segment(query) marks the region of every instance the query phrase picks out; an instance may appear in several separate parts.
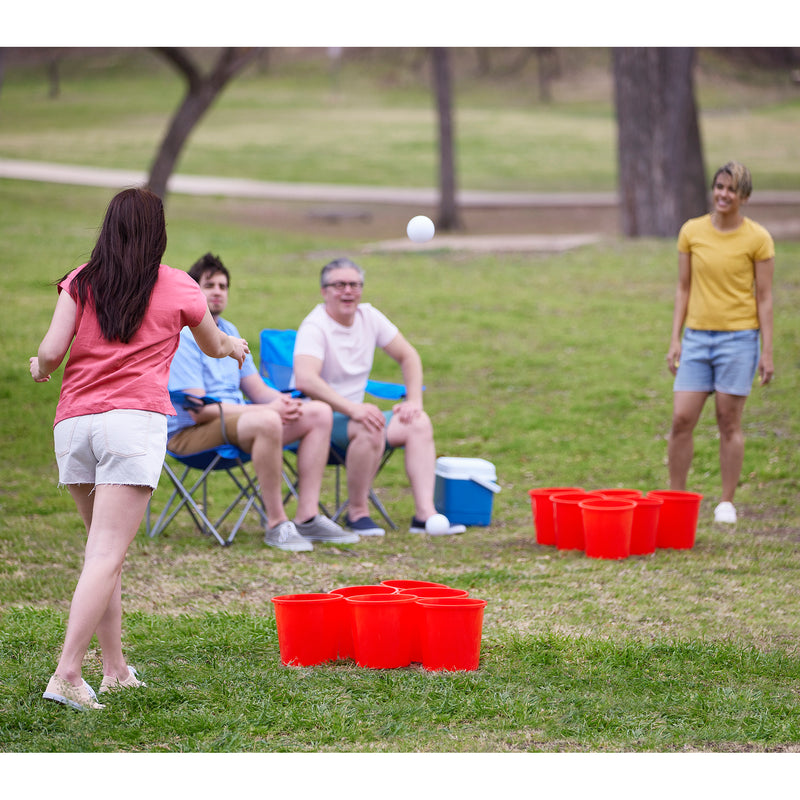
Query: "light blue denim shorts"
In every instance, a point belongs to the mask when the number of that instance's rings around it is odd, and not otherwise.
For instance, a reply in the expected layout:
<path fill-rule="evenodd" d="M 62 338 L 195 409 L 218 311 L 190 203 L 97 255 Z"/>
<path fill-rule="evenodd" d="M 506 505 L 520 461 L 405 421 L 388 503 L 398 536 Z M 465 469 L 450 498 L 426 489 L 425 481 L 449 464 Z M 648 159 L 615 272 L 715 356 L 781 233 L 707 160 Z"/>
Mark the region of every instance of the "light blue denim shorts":
<path fill-rule="evenodd" d="M 55 450 L 61 485 L 80 484 L 106 484 L 157 487 L 166 450 L 167 428 L 167 417 L 160 413 L 137 410 L 112 410 L 104 413 L 74 417 L 63 420 L 54 427 Z"/>
<path fill-rule="evenodd" d="M 680 361 L 674 383 L 674 391 L 715 392 L 739 396 L 748 396 L 751 390 L 760 355 L 760 330 L 720 331 L 697 330 L 688 328 L 684 331 Z"/>
<path fill-rule="evenodd" d="M 341 450 L 346 450 L 349 441 L 347 433 L 347 428 L 350 418 L 340 412 L 333 412 L 333 425 L 331 437 L 332 442 Z M 393 411 L 383 411 L 387 428 L 392 415 Z"/>

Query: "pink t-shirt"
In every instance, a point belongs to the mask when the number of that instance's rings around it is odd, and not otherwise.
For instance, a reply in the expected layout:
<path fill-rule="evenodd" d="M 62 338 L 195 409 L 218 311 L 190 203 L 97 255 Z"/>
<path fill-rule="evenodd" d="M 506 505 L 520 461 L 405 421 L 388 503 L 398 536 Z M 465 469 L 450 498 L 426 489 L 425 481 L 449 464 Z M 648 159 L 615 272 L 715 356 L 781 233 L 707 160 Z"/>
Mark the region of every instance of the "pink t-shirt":
<path fill-rule="evenodd" d="M 129 343 L 110 342 L 103 337 L 93 307 L 77 305 L 76 330 L 64 372 L 60 397 L 56 411 L 55 424 L 67 418 L 121 409 L 136 409 L 174 415 L 167 388 L 171 360 L 177 348 L 181 329 L 185 326 L 196 327 L 202 320 L 207 308 L 207 301 L 197 283 L 185 272 L 161 264 L 148 309 L 141 326 Z M 68 289 L 80 266 L 58 285 L 59 291 Z"/>

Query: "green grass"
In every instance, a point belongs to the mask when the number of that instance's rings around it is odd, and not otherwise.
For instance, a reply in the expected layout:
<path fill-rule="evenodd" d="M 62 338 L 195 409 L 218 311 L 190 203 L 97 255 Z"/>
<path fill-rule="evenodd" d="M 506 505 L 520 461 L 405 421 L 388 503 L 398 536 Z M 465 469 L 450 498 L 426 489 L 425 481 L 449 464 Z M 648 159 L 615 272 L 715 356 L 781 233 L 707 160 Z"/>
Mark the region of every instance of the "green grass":
<path fill-rule="evenodd" d="M 2 275 L 7 353 L 3 363 L 0 571 L 0 692 L 2 749 L 9 751 L 365 751 L 412 752 L 785 750 L 797 747 L 798 596 L 797 423 L 797 282 L 791 271 L 800 247 L 779 242 L 776 287 L 776 383 L 753 394 L 746 412 L 747 451 L 737 502 L 743 519 L 734 531 L 712 528 L 708 519 L 719 485 L 714 424 L 709 412 L 699 428 L 691 487 L 705 495 L 695 548 L 610 563 L 536 545 L 527 488 L 549 484 L 658 488 L 666 485 L 665 440 L 670 415 L 670 380 L 662 368 L 675 269 L 672 242 L 607 243 L 557 256 L 436 254 L 366 257 L 369 299 L 384 309 L 419 347 L 426 365 L 426 406 L 435 420 L 439 454 L 487 458 L 495 464 L 502 490 L 494 499 L 493 525 L 444 542 L 391 533 L 386 540 L 292 556 L 266 548 L 250 522 L 226 550 L 199 536 L 184 519 L 155 541 L 140 533 L 129 554 L 124 581 L 125 649 L 151 685 L 150 691 L 115 699 L 101 717 L 69 714 L 38 699 L 57 656 L 68 604 L 81 563 L 83 533 L 67 493 L 57 490 L 50 429 L 59 381 L 33 386 L 26 365 L 47 325 L 55 295 L 51 282 L 89 250 L 107 192 L 3 182 L 0 200 L 9 268 Z M 432 675 L 418 669 L 369 672 L 344 663 L 317 669 L 280 668 L 270 597 L 287 592 L 319 591 L 392 577 L 421 577 L 457 585 L 487 600 L 481 668 L 476 674 Z M 221 253 L 234 270 L 230 314 L 253 342 L 262 326 L 294 326 L 316 300 L 315 279 L 326 243 L 205 219 L 206 202 L 173 198 L 167 262 L 183 267 L 205 246 Z M 401 523 L 413 510 L 398 456 L 384 472 L 379 493 Z M 97 653 L 87 659 L 87 675 L 98 683 Z M 378 361 L 378 374 L 397 378 L 390 361 Z"/>
<path fill-rule="evenodd" d="M 550 484 L 663 488 L 666 483 L 666 438 L 671 410 L 671 380 L 664 367 L 677 265 L 673 241 L 608 241 L 560 255 L 432 253 L 362 255 L 357 239 L 268 228 L 235 217 L 236 209 L 214 198 L 170 197 L 166 262 L 185 269 L 206 249 L 219 253 L 233 271 L 230 316 L 253 344 L 261 327 L 295 327 L 317 299 L 317 272 L 331 252 L 349 252 L 367 268 L 366 298 L 383 309 L 418 347 L 425 363 L 426 407 L 435 421 L 438 454 L 490 459 L 503 489 L 494 499 L 492 526 L 440 541 L 391 532 L 385 540 L 292 555 L 265 548 L 254 522 L 246 523 L 232 547 L 223 549 L 195 532 L 186 518 L 152 541 L 141 530 L 129 552 L 123 579 L 124 649 L 150 685 L 147 691 L 116 696 L 101 714 L 77 714 L 40 700 L 57 658 L 72 592 L 81 567 L 84 535 L 68 493 L 57 488 L 51 429 L 61 373 L 48 384 L 33 385 L 27 367 L 53 313 L 55 279 L 86 259 L 110 191 L 0 181 L 0 222 L 6 262 L 1 274 L 3 352 L 0 374 L 0 752 L 139 752 L 408 752 L 760 752 L 800 750 L 797 643 L 800 632 L 798 474 L 798 264 L 800 244 L 779 240 L 775 286 L 776 382 L 752 393 L 745 414 L 746 454 L 737 500 L 742 519 L 733 531 L 709 524 L 719 488 L 716 429 L 710 407 L 698 428 L 691 488 L 704 494 L 695 548 L 607 563 L 536 544 L 527 489 Z M 385 579 L 422 577 L 459 586 L 486 600 L 481 667 L 473 673 L 430 674 L 418 668 L 375 672 L 344 663 L 302 670 L 280 667 L 271 597 Z M 398 455 L 383 473 L 378 492 L 398 522 L 405 523 L 414 510 Z M 100 657 L 93 649 L 86 659 L 86 677 L 99 684 Z M 377 377 L 398 378 L 393 362 L 378 358 Z M 0 117 L 0 153 L 7 155 L 9 125 L 7 115 Z M 130 103 L 144 104 L 150 78 L 146 72 Z M 55 123 L 43 108 L 42 133 Z M 226 488 L 214 486 L 214 500 L 223 501 Z M 14 93 L 5 85 L 0 106 Z"/>
<path fill-rule="evenodd" d="M 29 678 L 4 719 L 4 741 L 9 751 L 28 750 L 31 717 L 46 734 L 41 750 L 48 752 L 430 752 L 589 752 L 705 750 L 709 743 L 747 742 L 757 747 L 800 739 L 795 690 L 800 674 L 799 661 L 779 652 L 764 653 L 753 647 L 699 640 L 613 643 L 600 639 L 551 633 L 495 636 L 487 645 L 480 671 L 435 676 L 416 668 L 369 673 L 349 665 L 290 669 L 279 667 L 274 620 L 253 615 L 221 613 L 178 617 L 127 616 L 125 633 L 145 676 L 154 683 L 146 691 L 118 696 L 102 714 L 75 715 L 39 701 L 40 686 Z M 30 658 L 30 636 L 57 647 L 63 621 L 53 612 L 15 610 L 5 616 L 1 641 L 10 666 L 18 671 L 49 668 L 40 654 Z M 95 663 L 86 672 L 100 678 Z"/>

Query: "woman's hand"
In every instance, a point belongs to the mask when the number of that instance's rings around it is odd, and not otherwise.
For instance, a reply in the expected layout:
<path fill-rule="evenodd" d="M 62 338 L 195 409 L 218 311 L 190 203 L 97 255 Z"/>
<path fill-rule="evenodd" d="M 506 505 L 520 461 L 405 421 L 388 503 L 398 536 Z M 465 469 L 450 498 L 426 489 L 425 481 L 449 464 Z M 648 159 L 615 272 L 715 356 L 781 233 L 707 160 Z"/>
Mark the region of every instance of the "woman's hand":
<path fill-rule="evenodd" d="M 48 382 L 50 379 L 50 374 L 43 374 L 40 369 L 39 364 L 39 360 L 37 356 L 30 357 L 30 372 L 35 382 Z"/>
<path fill-rule="evenodd" d="M 774 369 L 772 357 L 770 354 L 764 354 L 763 351 L 757 367 L 760 383 L 761 386 L 768 384 L 772 379 L 774 375 Z"/>
<path fill-rule="evenodd" d="M 229 356 L 237 361 L 240 368 L 242 367 L 246 356 L 250 352 L 247 340 L 229 336 L 233 349 Z"/>
<path fill-rule="evenodd" d="M 672 375 L 676 375 L 680 361 L 681 351 L 682 350 L 680 341 L 673 341 L 671 343 L 666 357 L 668 368 Z"/>

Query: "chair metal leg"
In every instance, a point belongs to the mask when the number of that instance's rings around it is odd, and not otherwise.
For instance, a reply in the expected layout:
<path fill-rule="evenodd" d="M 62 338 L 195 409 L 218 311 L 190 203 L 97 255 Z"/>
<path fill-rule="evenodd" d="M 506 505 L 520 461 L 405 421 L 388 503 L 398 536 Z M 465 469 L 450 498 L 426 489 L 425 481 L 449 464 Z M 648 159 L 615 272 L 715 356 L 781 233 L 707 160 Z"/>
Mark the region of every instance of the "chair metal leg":
<path fill-rule="evenodd" d="M 333 464 L 336 470 L 335 479 L 335 496 L 336 510 L 331 519 L 335 522 L 341 518 L 348 505 L 348 498 L 342 499 L 342 473 L 346 473 L 344 455 L 332 446 L 330 458 L 334 459 Z M 388 513 L 388 512 L 371 487 L 368 496 L 369 500 L 393 531 L 399 528 Z M 383 456 L 376 474 L 379 474 L 393 453 L 395 448 L 387 448 Z"/>
<path fill-rule="evenodd" d="M 154 525 L 151 525 L 151 507 L 148 503 L 146 522 L 146 531 L 150 538 L 154 538 L 164 530 L 182 508 L 186 507 L 199 531 L 206 535 L 212 535 L 221 546 L 230 545 L 250 510 L 255 508 L 263 525 L 266 526 L 267 517 L 257 484 L 249 474 L 243 462 L 239 461 L 235 466 L 243 475 L 242 481 L 229 466 L 224 468 L 237 488 L 239 493 L 214 523 L 207 515 L 208 503 L 207 478 L 219 461 L 218 456 L 208 466 L 190 488 L 186 488 L 185 481 L 190 470 L 187 466 L 179 477 L 165 460 L 163 468 L 172 482 L 174 490 Z M 220 532 L 221 525 L 228 516 L 244 499 L 244 506 L 227 539 Z M 196 501 L 194 495 L 199 488 L 202 492 L 202 505 Z"/>

